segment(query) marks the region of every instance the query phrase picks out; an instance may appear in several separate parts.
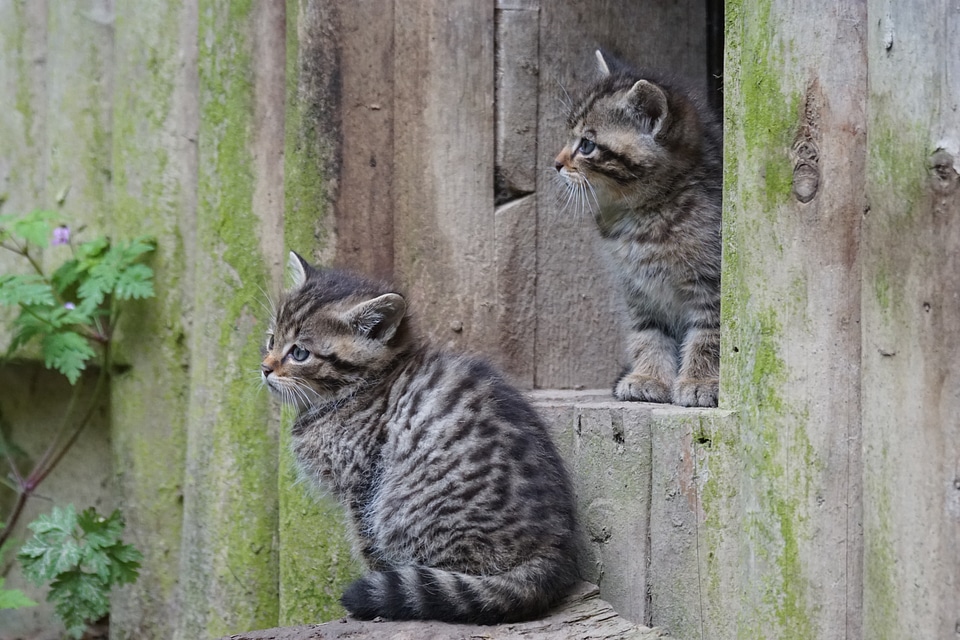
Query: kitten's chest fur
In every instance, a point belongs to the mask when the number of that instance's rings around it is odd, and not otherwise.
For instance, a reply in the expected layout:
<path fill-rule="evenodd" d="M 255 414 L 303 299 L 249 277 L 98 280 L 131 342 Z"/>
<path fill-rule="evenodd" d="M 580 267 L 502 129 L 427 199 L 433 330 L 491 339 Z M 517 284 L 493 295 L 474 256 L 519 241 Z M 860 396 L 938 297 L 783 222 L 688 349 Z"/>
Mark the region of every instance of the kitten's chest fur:
<path fill-rule="evenodd" d="M 672 201 L 644 203 L 640 205 L 617 202 L 603 207 L 596 217 L 605 251 L 612 270 L 625 294 L 628 308 L 634 317 L 652 317 L 663 327 L 680 328 L 692 322 L 707 301 L 718 297 L 720 270 L 720 208 L 716 198 L 704 188 L 688 191 Z"/>

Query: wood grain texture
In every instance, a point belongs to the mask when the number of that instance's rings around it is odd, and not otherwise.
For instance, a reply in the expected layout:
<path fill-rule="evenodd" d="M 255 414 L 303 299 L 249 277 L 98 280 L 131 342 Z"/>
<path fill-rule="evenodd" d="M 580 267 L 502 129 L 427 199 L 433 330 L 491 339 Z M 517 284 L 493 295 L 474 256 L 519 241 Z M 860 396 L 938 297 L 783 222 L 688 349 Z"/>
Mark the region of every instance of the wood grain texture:
<path fill-rule="evenodd" d="M 329 3 L 338 12 L 340 28 L 335 35 L 339 42 L 339 65 L 335 71 L 340 80 L 341 148 L 338 196 L 335 205 L 337 232 L 337 263 L 378 278 L 392 279 L 394 274 L 394 217 L 393 200 L 394 146 L 394 17 L 393 2 L 364 0 L 350 3 Z"/>
<path fill-rule="evenodd" d="M 599 591 L 595 585 L 583 583 L 550 616 L 536 621 L 489 626 L 451 624 L 429 621 L 394 622 L 388 621 L 359 621 L 346 618 L 317 625 L 271 629 L 232 635 L 220 640 L 329 640 L 343 638 L 362 640 L 458 640 L 469 638 L 496 640 L 640 640 L 669 639 L 663 631 L 636 625 L 618 616 L 611 606 L 599 598 Z"/>
<path fill-rule="evenodd" d="M 881 638 L 915 637 L 954 638 L 960 631 L 960 421 L 960 209 L 960 8 L 955 1 L 935 0 L 909 7 L 893 2 L 870 0 L 867 44 L 869 77 L 868 164 L 866 186 L 870 207 L 863 220 L 863 312 L 864 538 L 864 637 Z"/>
<path fill-rule="evenodd" d="M 438 343 L 479 350 L 497 359 L 495 228 L 493 198 L 494 134 L 494 20 L 493 5 L 463 0 L 395 5 L 394 120 L 394 222 L 397 279 L 407 292 L 420 329 Z"/>
<path fill-rule="evenodd" d="M 137 363 L 111 379 L 110 401 L 114 463 L 126 526 L 125 540 L 144 554 L 137 583 L 115 593 L 111 608 L 111 632 L 115 638 L 135 638 L 149 635 L 172 637 L 176 626 L 175 611 L 178 584 L 171 568 L 179 565 L 183 516 L 183 491 L 189 387 L 188 321 L 185 311 L 192 301 L 196 209 L 198 116 L 196 110 L 196 19 L 179 1 L 163 2 L 127 2 L 117 6 L 115 25 L 115 85 L 112 100 L 112 211 L 110 232 L 126 239 L 148 234 L 159 240 L 149 262 L 154 271 L 155 298 L 124 307 L 115 348 L 123 363 Z"/>
<path fill-rule="evenodd" d="M 189 397 L 184 481 L 183 522 L 175 638 L 189 639 L 219 635 L 234 629 L 275 624 L 278 618 L 278 453 L 277 420 L 266 394 L 256 393 L 257 381 L 250 373 L 257 363 L 267 320 L 264 316 L 263 287 L 272 278 L 280 239 L 265 232 L 279 227 L 271 218 L 281 215 L 283 203 L 278 197 L 262 208 L 264 192 L 278 185 L 263 185 L 265 164 L 273 167 L 281 137 L 284 92 L 266 78 L 262 63 L 272 63 L 274 76 L 284 76 L 282 56 L 255 58 L 254 51 L 282 46 L 285 24 L 282 4 L 241 5 L 217 0 L 202 0 L 197 7 L 197 67 L 199 116 L 195 278 L 191 306 Z M 254 133 L 254 122 L 275 134 L 270 141 Z M 282 102 L 268 110 L 271 99 Z"/>
<path fill-rule="evenodd" d="M 860 286 L 859 227 L 864 206 L 866 70 L 864 59 L 866 8 L 865 2 L 793 4 L 775 1 L 762 6 L 747 3 L 728 6 L 725 93 L 725 158 L 723 308 L 720 404 L 740 414 L 739 455 L 743 463 L 741 540 L 743 564 L 738 585 L 740 613 L 738 635 L 762 633 L 769 638 L 859 638 L 860 608 L 856 597 L 861 587 L 860 404 Z M 808 180 L 814 170 L 820 177 L 814 196 L 805 203 L 797 194 L 798 177 Z"/>

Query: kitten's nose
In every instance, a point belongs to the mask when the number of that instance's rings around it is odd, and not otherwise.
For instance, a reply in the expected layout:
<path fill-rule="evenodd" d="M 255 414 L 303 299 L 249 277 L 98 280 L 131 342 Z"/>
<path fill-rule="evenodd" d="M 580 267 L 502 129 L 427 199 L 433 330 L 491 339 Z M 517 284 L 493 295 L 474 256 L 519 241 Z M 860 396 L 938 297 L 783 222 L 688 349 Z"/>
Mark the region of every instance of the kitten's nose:
<path fill-rule="evenodd" d="M 264 377 L 268 377 L 274 370 L 273 368 L 264 362 L 261 365 L 261 372 Z"/>
<path fill-rule="evenodd" d="M 555 168 L 557 172 L 561 171 L 565 165 L 566 159 L 564 150 L 555 158 Z"/>

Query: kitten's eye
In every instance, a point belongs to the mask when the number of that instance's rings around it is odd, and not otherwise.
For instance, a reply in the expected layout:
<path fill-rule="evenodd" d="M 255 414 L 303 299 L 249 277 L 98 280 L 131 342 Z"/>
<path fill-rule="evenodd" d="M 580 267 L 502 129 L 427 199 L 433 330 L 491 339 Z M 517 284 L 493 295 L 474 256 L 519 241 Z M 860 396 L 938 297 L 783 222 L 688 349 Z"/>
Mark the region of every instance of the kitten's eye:
<path fill-rule="evenodd" d="M 268 338 L 267 349 L 271 351 L 274 347 L 274 337 L 271 333 Z"/>
<path fill-rule="evenodd" d="M 580 154 L 584 156 L 588 156 L 595 151 L 597 146 L 595 142 L 584 138 L 581 141 L 579 146 L 577 150 Z"/>
<path fill-rule="evenodd" d="M 305 361 L 310 354 L 310 352 L 296 344 L 290 352 L 291 357 L 297 362 L 301 362 Z"/>

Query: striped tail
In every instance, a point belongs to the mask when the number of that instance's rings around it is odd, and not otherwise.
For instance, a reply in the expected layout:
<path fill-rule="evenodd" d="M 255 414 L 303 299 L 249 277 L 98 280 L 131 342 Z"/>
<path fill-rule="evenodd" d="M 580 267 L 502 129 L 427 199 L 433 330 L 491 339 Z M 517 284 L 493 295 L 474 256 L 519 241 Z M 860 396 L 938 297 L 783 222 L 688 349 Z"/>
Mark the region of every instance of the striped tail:
<path fill-rule="evenodd" d="M 427 619 L 458 623 L 493 624 L 533 619 L 545 612 L 569 591 L 576 579 L 572 561 L 561 565 L 557 559 L 532 559 L 505 573 L 487 576 L 477 576 L 421 566 L 408 566 L 368 573 L 350 585 L 340 600 L 351 615 L 359 619 L 385 618 L 394 620 Z"/>

